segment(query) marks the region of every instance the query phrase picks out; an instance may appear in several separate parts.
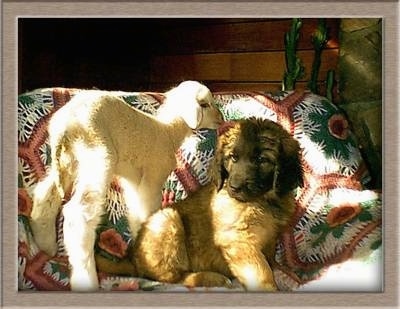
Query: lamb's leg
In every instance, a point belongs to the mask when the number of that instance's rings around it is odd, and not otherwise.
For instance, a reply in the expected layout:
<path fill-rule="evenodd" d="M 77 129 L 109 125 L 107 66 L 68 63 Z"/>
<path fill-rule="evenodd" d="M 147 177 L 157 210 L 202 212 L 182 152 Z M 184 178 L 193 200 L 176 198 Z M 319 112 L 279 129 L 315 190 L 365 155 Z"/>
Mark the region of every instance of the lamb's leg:
<path fill-rule="evenodd" d="M 124 197 L 127 208 L 127 216 L 128 222 L 132 236 L 132 239 L 135 240 L 138 232 L 144 222 L 155 212 L 161 208 L 161 190 L 162 184 L 150 183 L 143 179 L 141 179 L 140 185 L 135 185 L 135 180 L 128 177 L 120 179 L 121 186 L 123 187 Z"/>
<path fill-rule="evenodd" d="M 98 289 L 98 282 L 94 257 L 95 230 L 100 221 L 101 209 L 93 204 L 85 202 L 79 202 L 80 196 L 72 199 L 63 207 L 64 223 L 63 229 L 64 231 L 64 242 L 68 257 L 71 269 L 70 283 L 72 291 L 93 291 Z M 87 197 L 94 196 L 91 191 L 86 194 Z"/>
<path fill-rule="evenodd" d="M 62 203 L 62 199 L 57 189 L 55 179 L 56 176 L 53 170 L 45 178 L 38 183 L 34 190 L 33 199 L 33 206 L 30 221 L 30 228 L 31 226 L 33 236 L 38 247 L 50 256 L 54 256 L 57 251 L 56 228 L 56 218 L 59 212 Z"/>
<path fill-rule="evenodd" d="M 99 284 L 96 269 L 94 254 L 94 247 L 96 234 L 95 231 L 105 210 L 104 203 L 105 203 L 106 193 L 110 183 L 110 167 L 107 157 L 107 153 L 102 147 L 93 147 L 89 149 L 83 149 L 79 154 L 79 158 L 77 182 L 75 185 L 75 191 L 70 201 L 63 207 L 64 223 L 64 242 L 71 268 L 70 284 L 73 291 L 93 291 L 98 289 Z"/>

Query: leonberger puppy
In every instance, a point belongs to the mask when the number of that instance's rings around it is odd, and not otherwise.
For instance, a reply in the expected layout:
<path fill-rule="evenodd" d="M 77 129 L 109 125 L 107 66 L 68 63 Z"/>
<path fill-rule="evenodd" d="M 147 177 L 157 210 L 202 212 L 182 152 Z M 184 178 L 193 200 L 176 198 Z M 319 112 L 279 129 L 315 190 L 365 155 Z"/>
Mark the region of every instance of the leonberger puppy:
<path fill-rule="evenodd" d="M 133 249 L 133 263 L 136 268 L 136 275 L 163 282 L 180 283 L 190 287 L 201 286 L 230 286 L 231 279 L 235 278 L 249 291 L 277 291 L 272 269 L 275 262 L 275 248 L 280 235 L 290 221 L 295 209 L 294 189 L 302 183 L 303 175 L 300 160 L 300 148 L 298 142 L 282 127 L 273 121 L 254 118 L 244 120 L 237 121 L 224 128 L 219 136 L 214 163 L 211 169 L 213 181 L 185 199 L 152 215 L 140 230 Z"/>

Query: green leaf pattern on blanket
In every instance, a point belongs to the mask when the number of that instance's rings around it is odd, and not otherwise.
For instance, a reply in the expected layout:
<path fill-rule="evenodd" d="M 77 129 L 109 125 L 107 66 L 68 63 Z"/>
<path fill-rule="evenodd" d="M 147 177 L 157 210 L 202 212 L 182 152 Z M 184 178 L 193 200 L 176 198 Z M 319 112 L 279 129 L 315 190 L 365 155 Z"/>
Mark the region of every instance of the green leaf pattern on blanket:
<path fill-rule="evenodd" d="M 156 100 L 156 99 L 149 95 L 141 94 L 137 93 L 133 95 L 121 95 L 121 97 L 124 101 L 130 105 L 143 111 L 144 112 L 151 114 L 155 114 L 161 103 Z"/>
<path fill-rule="evenodd" d="M 329 158 L 337 156 L 342 156 L 341 160 L 349 160 L 351 152 L 349 149 L 356 148 L 355 139 L 349 134 L 349 130 L 347 121 L 340 110 L 326 100 L 324 107 L 325 111 L 318 110 L 310 113 L 308 116 L 313 127 L 319 128 L 310 134 L 310 139 L 314 142 L 320 145 L 321 149 L 325 151 L 326 156 Z"/>
<path fill-rule="evenodd" d="M 67 283 L 69 280 L 69 275 L 60 264 L 54 261 L 50 260 L 45 264 L 44 270 L 47 274 L 51 275 L 54 279 L 58 281 Z"/>
<path fill-rule="evenodd" d="M 34 133 L 35 127 L 40 119 L 49 114 L 53 109 L 54 105 L 52 95 L 47 92 L 39 92 L 41 91 L 28 94 L 20 95 L 18 98 L 18 141 L 22 142 L 26 142 L 30 137 Z"/>
<path fill-rule="evenodd" d="M 312 247 L 314 248 L 325 242 L 328 235 L 331 234 L 334 238 L 338 239 L 342 237 L 345 230 L 346 225 L 350 225 L 354 223 L 358 220 L 361 222 L 365 222 L 373 220 L 373 216 L 370 212 L 370 208 L 374 204 L 370 201 L 366 202 L 362 202 L 357 205 L 352 205 L 353 210 L 356 206 L 360 212 L 356 215 L 352 212 L 347 214 L 347 218 L 342 215 L 339 219 L 340 219 L 339 224 L 336 225 L 335 222 L 330 222 L 327 218 L 332 211 L 341 208 L 339 207 L 335 207 L 332 205 L 326 205 L 321 213 L 321 217 L 325 218 L 325 220 L 314 226 L 310 230 L 311 233 L 316 234 L 317 238 L 312 242 Z"/>

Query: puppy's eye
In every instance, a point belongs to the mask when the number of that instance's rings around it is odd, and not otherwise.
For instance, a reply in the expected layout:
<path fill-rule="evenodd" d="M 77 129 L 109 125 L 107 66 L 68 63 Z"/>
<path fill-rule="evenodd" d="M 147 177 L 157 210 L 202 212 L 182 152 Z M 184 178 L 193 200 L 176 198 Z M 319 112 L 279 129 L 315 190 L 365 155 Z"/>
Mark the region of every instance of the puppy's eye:
<path fill-rule="evenodd" d="M 231 153 L 229 154 L 229 158 L 230 158 L 232 162 L 237 162 L 239 158 L 237 154 L 233 153 Z"/>
<path fill-rule="evenodd" d="M 267 157 L 263 156 L 259 156 L 256 158 L 256 162 L 260 164 L 266 163 L 270 162 L 270 159 Z"/>

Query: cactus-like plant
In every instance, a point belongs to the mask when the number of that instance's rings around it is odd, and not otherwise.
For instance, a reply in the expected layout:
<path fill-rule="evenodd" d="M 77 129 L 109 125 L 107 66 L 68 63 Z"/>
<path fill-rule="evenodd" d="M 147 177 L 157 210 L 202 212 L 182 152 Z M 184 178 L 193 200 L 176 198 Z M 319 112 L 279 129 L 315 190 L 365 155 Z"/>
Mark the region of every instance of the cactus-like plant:
<path fill-rule="evenodd" d="M 335 72 L 334 70 L 330 70 L 327 72 L 326 83 L 326 96 L 329 101 L 333 102 L 333 89 L 335 81 Z"/>
<path fill-rule="evenodd" d="M 308 84 L 308 88 L 314 93 L 319 93 L 319 91 L 317 83 L 319 71 L 321 63 L 321 57 L 322 51 L 327 43 L 328 37 L 328 32 L 326 22 L 326 20 L 320 17 L 317 28 L 312 37 L 312 41 L 314 48 L 314 58 L 311 71 L 311 75 L 310 80 Z"/>
<path fill-rule="evenodd" d="M 293 18 L 289 32 L 285 33 L 284 41 L 285 45 L 285 50 L 286 70 L 284 74 L 282 86 L 282 91 L 290 90 L 294 90 L 296 81 L 304 76 L 304 67 L 300 58 L 296 54 L 297 44 L 299 36 L 299 31 L 302 25 L 302 21 L 301 18 Z"/>

